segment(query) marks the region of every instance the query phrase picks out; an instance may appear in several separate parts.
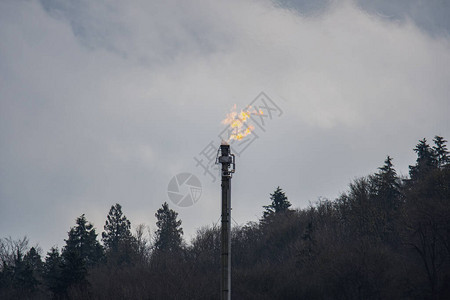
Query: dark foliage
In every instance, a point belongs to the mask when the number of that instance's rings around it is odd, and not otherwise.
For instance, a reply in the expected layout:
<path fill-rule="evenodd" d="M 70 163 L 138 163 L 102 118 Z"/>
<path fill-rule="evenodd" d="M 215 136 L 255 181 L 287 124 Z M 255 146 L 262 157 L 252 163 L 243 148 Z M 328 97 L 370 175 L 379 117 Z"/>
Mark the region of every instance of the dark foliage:
<path fill-rule="evenodd" d="M 415 148 L 417 160 L 410 168 L 410 178 L 401 180 L 395 171 L 392 158 L 388 156 L 376 173 L 353 181 L 346 192 L 334 201 L 322 199 L 306 208 L 294 210 L 280 186 L 270 196 L 259 221 L 234 228 L 232 232 L 232 298 L 240 299 L 450 299 L 450 163 L 445 139 L 436 136 L 431 147 L 424 138 Z M 152 241 L 144 237 L 144 225 L 139 225 L 135 234 L 131 233 L 131 222 L 123 215 L 120 204 L 111 206 L 102 236 L 105 249 L 99 244 L 95 230 L 82 214 L 71 229 L 61 254 L 56 247 L 51 249 L 42 263 L 38 248 L 28 248 L 27 240 L 0 239 L 0 299 L 185 299 L 219 299 L 220 253 L 220 228 L 213 226 L 200 228 L 190 244 L 183 243 L 181 223 L 176 212 L 165 203 L 156 213 L 157 229 Z"/>
<path fill-rule="evenodd" d="M 113 206 L 112 205 L 107 218 L 102 235 L 102 239 L 106 252 L 107 260 L 109 264 L 114 265 L 131 264 L 133 260 L 133 256 L 137 255 L 137 244 L 131 233 L 131 223 L 122 212 L 121 204 L 117 204 Z"/>
<path fill-rule="evenodd" d="M 163 252 L 177 252 L 181 249 L 182 243 L 182 237 L 183 231 L 181 227 L 181 220 L 177 220 L 178 213 L 168 207 L 167 201 L 161 207 L 154 216 L 158 219 L 156 224 L 158 228 L 156 231 L 156 237 L 154 243 L 154 248 L 158 253 Z"/>
<path fill-rule="evenodd" d="M 264 206 L 262 207 L 266 210 L 263 212 L 264 219 L 278 213 L 283 213 L 287 211 L 291 205 L 291 203 L 289 202 L 287 197 L 282 189 L 278 186 L 274 193 L 270 194 L 271 205 Z"/>

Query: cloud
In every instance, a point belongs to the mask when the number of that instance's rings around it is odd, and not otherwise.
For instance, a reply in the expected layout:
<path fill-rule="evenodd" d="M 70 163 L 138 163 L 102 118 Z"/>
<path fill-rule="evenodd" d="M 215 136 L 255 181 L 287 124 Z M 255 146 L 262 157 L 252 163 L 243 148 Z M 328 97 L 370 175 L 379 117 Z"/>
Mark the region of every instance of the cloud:
<path fill-rule="evenodd" d="M 449 108 L 450 45 L 447 36 L 429 34 L 408 17 L 400 22 L 369 13 L 351 1 L 326 3 L 303 14 L 270 1 L 187 2 L 183 1 L 150 2 L 96 1 L 67 2 L 43 0 L 37 1 L 3 1 L 0 5 L 0 37 L 4 42 L 0 48 L 0 206 L 0 236 L 28 234 L 35 241 L 40 241 L 45 249 L 55 243 L 61 245 L 76 217 L 84 213 L 101 230 L 110 205 L 119 202 L 134 225 L 144 222 L 154 226 L 154 213 L 167 198 L 166 189 L 170 178 L 180 172 L 192 172 L 202 180 L 204 190 L 200 201 L 193 207 L 179 210 L 188 237 L 200 226 L 214 222 L 219 218 L 219 185 L 212 182 L 196 167 L 193 159 L 223 128 L 220 122 L 234 103 L 243 108 L 263 89 L 284 110 L 283 116 L 272 121 L 265 132 L 238 160 L 238 169 L 233 181 L 233 217 L 239 223 L 254 220 L 268 200 L 268 194 L 279 185 L 284 188 L 295 207 L 303 207 L 320 196 L 334 198 L 352 178 L 374 172 L 389 153 L 402 173 L 415 159 L 411 150 L 419 138 L 440 134 L 448 138 L 450 131 L 447 115 Z"/>
<path fill-rule="evenodd" d="M 334 0 L 322 0 L 318 1 L 300 0 L 274 0 L 275 4 L 283 8 L 296 11 L 296 13 L 305 16 L 319 16 L 325 13 L 334 6 L 343 2 L 350 1 L 363 11 L 372 15 L 378 18 L 393 22 L 413 22 L 419 28 L 425 31 L 429 34 L 436 36 L 443 35 L 448 37 L 450 30 L 450 21 L 448 17 L 450 10 L 450 3 L 444 1 L 434 0 L 430 1 L 412 0 L 342 0 L 338 1 Z"/>
<path fill-rule="evenodd" d="M 443 35 L 448 37 L 450 32 L 450 21 L 448 17 L 450 10 L 450 3 L 443 1 L 426 1 L 426 2 L 418 0 L 395 0 L 397 1 L 381 0 L 372 1 L 366 0 L 358 0 L 357 2 L 359 6 L 368 12 L 376 15 L 380 17 L 403 22 L 410 19 L 415 25 L 433 35 Z"/>

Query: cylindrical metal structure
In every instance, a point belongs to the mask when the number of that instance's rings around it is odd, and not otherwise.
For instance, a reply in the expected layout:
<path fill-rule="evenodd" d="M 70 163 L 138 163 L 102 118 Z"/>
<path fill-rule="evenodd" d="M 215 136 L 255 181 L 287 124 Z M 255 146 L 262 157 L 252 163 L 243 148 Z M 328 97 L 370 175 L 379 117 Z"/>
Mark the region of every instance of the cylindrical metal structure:
<path fill-rule="evenodd" d="M 221 217 L 221 296 L 221 300 L 231 300 L 231 175 L 234 170 L 234 158 L 230 151 L 230 147 L 227 143 L 220 146 L 220 154 L 219 161 L 222 165 L 221 173 L 222 202 Z M 231 163 L 233 166 L 233 170 L 230 170 Z"/>

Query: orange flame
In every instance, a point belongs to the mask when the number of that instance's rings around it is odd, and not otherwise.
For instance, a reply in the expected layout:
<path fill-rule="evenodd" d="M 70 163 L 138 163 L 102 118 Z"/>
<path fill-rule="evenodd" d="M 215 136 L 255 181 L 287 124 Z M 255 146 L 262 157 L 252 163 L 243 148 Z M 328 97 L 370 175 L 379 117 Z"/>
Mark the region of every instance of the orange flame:
<path fill-rule="evenodd" d="M 236 110 L 236 103 L 232 109 L 230 113 L 228 113 L 226 118 L 221 122 L 226 125 L 230 125 L 233 130 L 228 140 L 228 141 L 233 140 L 241 140 L 248 135 L 254 130 L 254 126 L 245 124 L 251 116 L 251 114 L 256 115 L 261 115 L 263 114 L 262 110 L 257 110 L 255 109 L 251 110 L 251 106 L 249 106 L 244 110 L 242 110 L 238 113 Z"/>

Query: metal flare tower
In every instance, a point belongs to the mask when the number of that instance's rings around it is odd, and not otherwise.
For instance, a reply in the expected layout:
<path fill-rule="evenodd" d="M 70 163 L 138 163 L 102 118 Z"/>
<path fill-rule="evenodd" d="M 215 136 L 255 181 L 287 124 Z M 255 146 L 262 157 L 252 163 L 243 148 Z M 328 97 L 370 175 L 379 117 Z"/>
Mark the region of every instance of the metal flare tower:
<path fill-rule="evenodd" d="M 235 171 L 235 156 L 230 153 L 230 145 L 224 142 L 223 141 L 218 152 L 216 163 L 218 164 L 222 164 L 221 173 L 222 202 L 221 215 L 221 293 L 221 300 L 231 300 L 231 181 L 232 175 Z"/>

